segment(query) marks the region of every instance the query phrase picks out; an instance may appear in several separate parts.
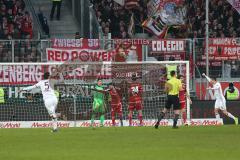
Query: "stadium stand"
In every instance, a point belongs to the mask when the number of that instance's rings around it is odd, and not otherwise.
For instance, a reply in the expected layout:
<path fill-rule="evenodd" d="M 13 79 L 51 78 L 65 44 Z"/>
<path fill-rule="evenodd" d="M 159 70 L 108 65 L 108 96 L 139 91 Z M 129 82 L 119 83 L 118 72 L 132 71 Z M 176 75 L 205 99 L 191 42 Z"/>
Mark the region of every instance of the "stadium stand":
<path fill-rule="evenodd" d="M 94 4 L 94 8 L 96 12 L 96 15 L 105 35 L 110 32 L 113 38 L 130 38 L 128 31 L 130 24 L 130 19 L 132 12 L 134 15 L 135 33 L 141 33 L 145 30 L 141 27 L 141 23 L 145 20 L 147 16 L 147 12 L 146 8 L 147 4 L 147 1 L 139 1 L 139 6 L 129 10 L 119 4 L 112 0 L 90 0 Z M 230 4 L 226 1 L 222 0 L 211 0 L 209 5 L 210 7 L 209 19 L 210 37 L 214 38 L 219 37 L 240 37 L 240 28 L 238 24 L 240 23 L 240 17 L 236 10 L 234 10 Z M 190 29 L 184 30 L 187 32 L 184 34 L 185 38 L 203 38 L 205 31 L 205 0 L 186 0 L 185 4 L 187 8 L 187 25 Z M 179 36 L 178 32 L 174 31 L 174 33 L 169 33 L 168 37 L 175 38 L 182 37 L 182 30 Z"/>
<path fill-rule="evenodd" d="M 14 58 L 15 62 L 39 61 L 40 54 L 39 52 L 37 56 L 37 51 L 35 45 L 34 47 L 34 43 L 30 41 L 33 37 L 33 30 L 32 19 L 30 13 L 26 10 L 25 3 L 23 0 L 0 0 L 1 11 L 0 14 L 0 20 L 1 24 L 0 29 L 0 39 L 4 41 L 0 41 L 0 61 L 3 62 L 12 62 L 13 57 L 12 56 L 12 44 L 11 39 L 16 39 L 20 40 L 14 43 L 14 47 L 15 53 Z M 21 42 L 20 39 L 25 39 Z"/>
<path fill-rule="evenodd" d="M 239 27 L 240 20 L 240 16 L 235 9 L 232 8 L 232 7 L 227 1 L 223 0 L 213 0 L 209 1 L 209 23 L 210 21 L 209 28 L 210 36 L 211 38 L 222 37 L 220 38 L 227 37 L 240 37 L 240 25 Z M 205 1 L 203 0 L 187 0 L 188 14 L 188 24 L 190 27 L 190 32 L 188 37 L 191 38 L 204 38 L 205 28 Z"/>
<path fill-rule="evenodd" d="M 7 40 L 14 39 L 31 39 L 33 35 L 32 30 L 32 19 L 28 11 L 25 10 L 25 4 L 23 0 L 0 0 L 1 7 L 0 18 L 1 25 L 0 30 L 1 34 L 0 35 L 0 39 L 9 39 Z"/>
<path fill-rule="evenodd" d="M 105 35 L 111 32 L 112 38 L 123 38 L 121 39 L 127 38 L 131 38 L 131 34 L 130 36 L 128 32 L 130 25 L 130 19 L 132 14 L 134 14 L 135 33 L 141 33 L 144 31 L 142 27 L 141 28 L 141 24 L 147 16 L 146 2 L 144 1 L 140 1 L 138 6 L 133 9 L 127 9 L 123 6 L 119 5 L 119 4 L 112 0 L 91 0 L 91 1 L 94 5 L 94 7 L 98 21 L 102 28 L 103 32 Z"/>

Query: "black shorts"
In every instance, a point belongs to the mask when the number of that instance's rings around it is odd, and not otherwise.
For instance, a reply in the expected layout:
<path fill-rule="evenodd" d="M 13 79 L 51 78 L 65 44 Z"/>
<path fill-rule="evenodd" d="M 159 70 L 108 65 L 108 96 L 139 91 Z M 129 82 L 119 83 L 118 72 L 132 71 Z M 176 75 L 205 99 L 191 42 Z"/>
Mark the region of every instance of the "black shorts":
<path fill-rule="evenodd" d="M 170 109 L 173 105 L 173 110 L 179 110 L 180 108 L 179 98 L 178 95 L 168 95 L 167 97 L 166 104 L 165 108 Z"/>

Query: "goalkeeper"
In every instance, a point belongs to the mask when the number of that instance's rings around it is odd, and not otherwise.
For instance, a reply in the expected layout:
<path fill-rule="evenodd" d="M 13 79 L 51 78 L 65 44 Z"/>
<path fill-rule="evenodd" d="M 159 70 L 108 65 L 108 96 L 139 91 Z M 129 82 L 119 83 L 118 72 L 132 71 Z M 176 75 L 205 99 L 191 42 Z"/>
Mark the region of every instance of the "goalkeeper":
<path fill-rule="evenodd" d="M 93 126 L 96 114 L 100 113 L 100 126 L 103 127 L 104 121 L 105 104 L 104 100 L 105 96 L 104 97 L 104 92 L 100 92 L 98 91 L 103 91 L 104 89 L 102 84 L 102 80 L 100 79 L 97 80 L 97 84 L 93 89 L 92 87 L 93 93 L 93 112 L 91 118 L 91 126 Z"/>

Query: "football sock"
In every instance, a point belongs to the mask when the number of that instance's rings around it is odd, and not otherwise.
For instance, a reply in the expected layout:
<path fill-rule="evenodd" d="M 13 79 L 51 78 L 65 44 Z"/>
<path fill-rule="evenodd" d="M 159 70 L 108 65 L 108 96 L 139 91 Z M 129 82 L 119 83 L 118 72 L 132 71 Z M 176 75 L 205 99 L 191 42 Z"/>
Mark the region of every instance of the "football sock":
<path fill-rule="evenodd" d="M 53 130 L 56 130 L 57 128 L 57 118 L 53 118 L 52 120 L 53 126 Z"/>
<path fill-rule="evenodd" d="M 111 112 L 112 121 L 112 125 L 115 125 L 115 116 L 114 112 Z"/>
<path fill-rule="evenodd" d="M 100 118 L 100 123 L 103 127 L 104 119 L 104 115 L 101 115 Z"/>
<path fill-rule="evenodd" d="M 175 114 L 173 121 L 173 127 L 176 127 L 177 126 L 177 122 L 179 118 L 179 114 Z"/>
<path fill-rule="evenodd" d="M 141 126 L 143 122 L 142 121 L 142 114 L 141 116 L 139 113 L 138 118 L 140 122 L 140 124 Z"/>
<path fill-rule="evenodd" d="M 227 116 L 233 119 L 235 119 L 235 115 L 234 117 L 231 113 L 227 112 Z"/>
<path fill-rule="evenodd" d="M 122 114 L 119 114 L 119 117 L 120 121 L 122 127 L 123 125 L 123 121 Z"/>
<path fill-rule="evenodd" d="M 93 125 L 95 117 L 95 114 L 93 112 L 91 119 L 91 125 Z"/>
<path fill-rule="evenodd" d="M 218 119 L 220 119 L 220 117 L 219 113 L 215 113 L 215 117 Z"/>
<path fill-rule="evenodd" d="M 186 122 L 186 117 L 187 119 L 186 114 L 186 112 L 183 112 L 182 115 L 183 122 L 185 125 Z"/>
<path fill-rule="evenodd" d="M 131 127 L 132 123 L 132 115 L 130 115 L 128 116 L 129 120 L 129 124 Z"/>
<path fill-rule="evenodd" d="M 158 119 L 157 123 L 158 125 L 163 118 L 164 118 L 165 114 L 166 113 L 162 112 L 158 115 Z"/>

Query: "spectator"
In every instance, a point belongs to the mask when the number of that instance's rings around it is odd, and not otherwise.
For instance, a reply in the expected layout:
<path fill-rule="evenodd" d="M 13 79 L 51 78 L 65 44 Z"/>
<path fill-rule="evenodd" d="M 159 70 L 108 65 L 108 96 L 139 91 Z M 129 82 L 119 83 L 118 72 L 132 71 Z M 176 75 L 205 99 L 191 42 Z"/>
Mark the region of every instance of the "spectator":
<path fill-rule="evenodd" d="M 77 32 L 75 34 L 75 39 L 80 39 L 81 37 L 80 38 L 80 34 L 81 33 Z"/>
<path fill-rule="evenodd" d="M 228 61 L 227 60 L 224 66 L 224 71 L 223 69 L 224 73 L 223 71 L 223 76 L 221 77 L 226 78 L 231 78 L 231 63 Z"/>
<path fill-rule="evenodd" d="M 227 100 L 238 100 L 239 98 L 239 92 L 237 88 L 236 90 L 233 83 L 229 83 L 229 86 L 225 94 L 226 101 Z"/>
<path fill-rule="evenodd" d="M 232 77 L 236 77 L 238 74 L 238 70 L 239 66 L 236 61 L 232 61 L 232 68 L 231 73 Z"/>
<path fill-rule="evenodd" d="M 31 40 L 32 38 L 33 33 L 32 28 L 32 19 L 29 13 L 29 12 L 26 11 L 23 18 L 22 25 L 22 31 L 24 38 L 27 38 L 28 34 L 30 37 Z"/>
<path fill-rule="evenodd" d="M 1 24 L 0 31 L 0 38 L 3 39 L 10 39 L 14 38 L 17 39 L 24 38 L 26 37 L 22 35 L 25 34 L 26 28 L 28 28 L 28 34 L 30 34 L 31 35 L 30 37 L 32 38 L 32 26 L 31 29 L 24 25 L 25 22 L 23 22 L 24 18 L 28 18 L 28 23 L 29 24 L 33 23 L 32 22 L 32 20 L 28 12 L 24 15 L 23 16 L 23 12 L 25 9 L 25 4 L 23 0 L 0 0 L 0 26 Z M 28 17 L 27 17 L 27 13 L 28 15 Z"/>
<path fill-rule="evenodd" d="M 47 35 L 50 37 L 49 31 L 49 27 L 47 19 L 44 15 L 41 9 L 41 7 L 39 7 L 39 11 L 38 16 L 40 22 L 43 30 L 46 34 Z"/>
<path fill-rule="evenodd" d="M 56 6 L 57 8 L 57 20 L 60 20 L 60 12 L 62 0 L 52 0 L 52 7 L 50 16 L 50 20 L 53 20 L 54 13 L 55 11 Z"/>

